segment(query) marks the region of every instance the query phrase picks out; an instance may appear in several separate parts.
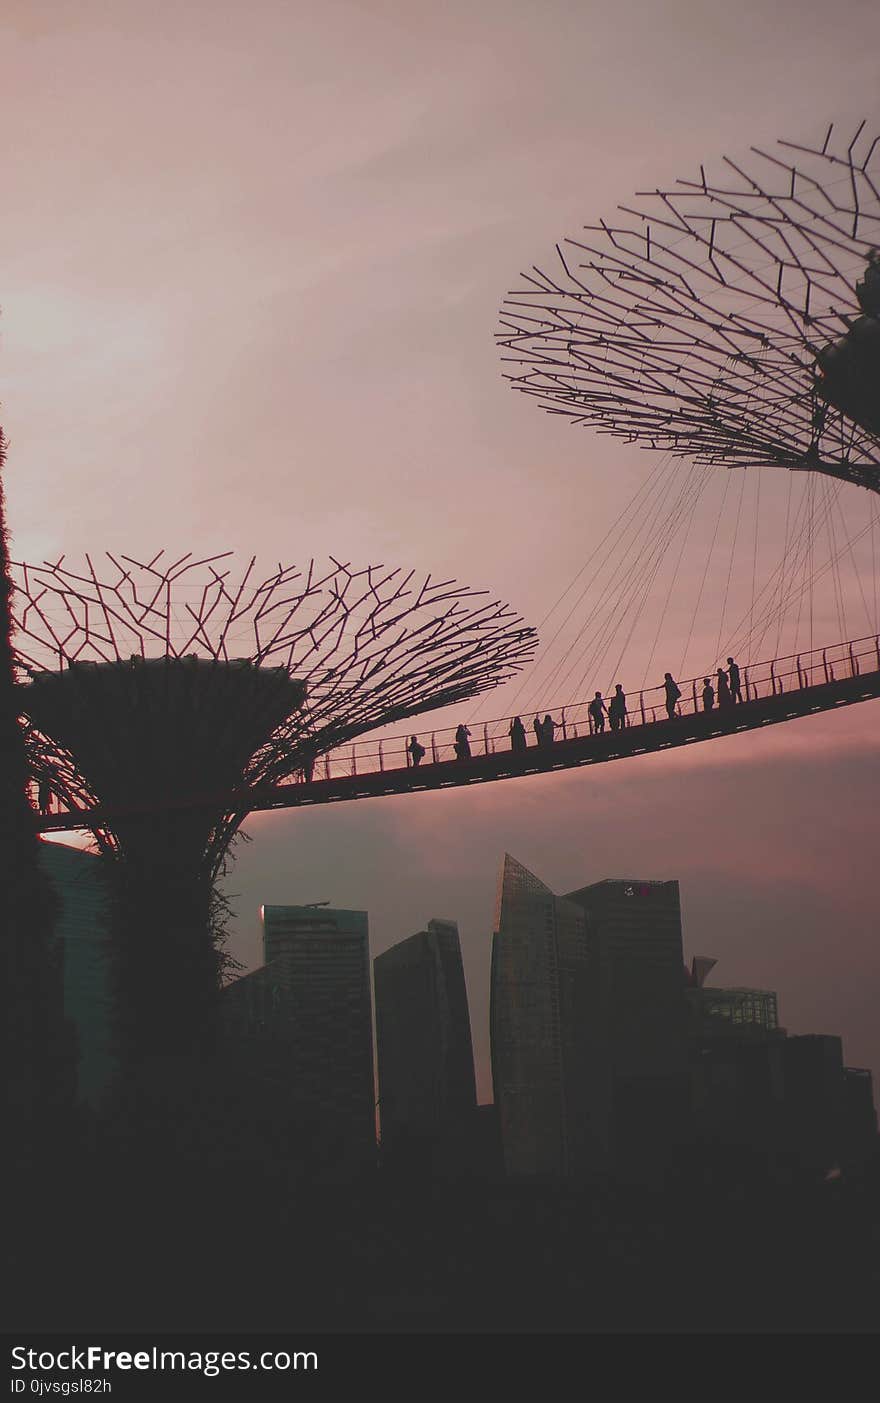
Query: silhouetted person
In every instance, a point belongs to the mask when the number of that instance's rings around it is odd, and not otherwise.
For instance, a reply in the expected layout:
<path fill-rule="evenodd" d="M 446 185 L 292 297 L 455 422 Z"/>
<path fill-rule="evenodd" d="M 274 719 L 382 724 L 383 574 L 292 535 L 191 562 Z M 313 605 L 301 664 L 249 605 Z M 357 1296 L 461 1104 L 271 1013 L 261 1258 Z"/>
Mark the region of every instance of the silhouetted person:
<path fill-rule="evenodd" d="M 471 758 L 471 753 L 469 739 L 471 732 L 464 724 L 460 724 L 455 733 L 455 742 L 454 746 L 456 758 L 460 760 L 465 760 Z"/>
<path fill-rule="evenodd" d="M 545 714 L 543 721 L 542 728 L 543 743 L 547 746 L 553 745 L 555 734 L 556 724 L 549 714 Z"/>
<path fill-rule="evenodd" d="M 624 728 L 626 719 L 626 697 L 621 684 L 616 684 L 615 693 L 611 700 L 608 714 L 612 731 L 618 731 Z"/>
<path fill-rule="evenodd" d="M 407 749 L 410 755 L 413 767 L 418 767 L 425 754 L 425 747 L 420 744 L 416 735 L 412 735 L 409 743 Z"/>
<path fill-rule="evenodd" d="M 40 781 L 38 788 L 38 810 L 40 814 L 44 816 L 49 814 L 51 810 L 53 791 L 51 786 L 46 779 Z"/>
<path fill-rule="evenodd" d="M 536 714 L 533 724 L 533 728 L 536 738 L 537 745 L 540 746 L 543 744 L 543 725 L 539 717 Z"/>
<path fill-rule="evenodd" d="M 727 657 L 730 694 L 733 703 L 742 702 L 742 696 L 740 674 L 740 669 L 732 657 Z"/>
<path fill-rule="evenodd" d="M 704 678 L 702 693 L 702 701 L 704 711 L 710 711 L 714 708 L 715 698 L 715 690 L 712 685 L 709 678 Z"/>
<path fill-rule="evenodd" d="M 717 687 L 717 700 L 719 709 L 724 709 L 732 705 L 732 700 L 727 673 L 723 669 L 719 668 L 716 675 Z"/>
<path fill-rule="evenodd" d="M 313 779 L 316 757 L 314 751 L 309 749 L 302 752 L 302 764 L 301 769 L 304 783 L 311 783 Z"/>
<path fill-rule="evenodd" d="M 601 692 L 597 692 L 588 707 L 588 712 L 593 722 L 596 733 L 600 734 L 604 732 L 606 711 Z"/>
<path fill-rule="evenodd" d="M 521 718 L 518 716 L 513 718 L 508 732 L 511 743 L 511 750 L 515 753 L 524 753 L 527 748 L 527 738 L 525 729 L 523 724 Z"/>
<path fill-rule="evenodd" d="M 676 705 L 681 695 L 680 689 L 670 673 L 666 671 L 664 684 L 665 694 L 665 702 L 668 718 L 673 719 L 676 714 Z"/>

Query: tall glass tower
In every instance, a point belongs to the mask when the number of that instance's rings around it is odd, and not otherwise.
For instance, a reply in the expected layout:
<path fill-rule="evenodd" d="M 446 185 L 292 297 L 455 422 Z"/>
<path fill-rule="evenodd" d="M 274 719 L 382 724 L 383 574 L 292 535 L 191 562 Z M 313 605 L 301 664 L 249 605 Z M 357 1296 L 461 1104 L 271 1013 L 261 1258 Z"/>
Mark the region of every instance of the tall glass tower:
<path fill-rule="evenodd" d="M 432 918 L 424 930 L 395 945 L 374 959 L 380 1116 L 383 1155 L 390 1163 L 401 1156 L 427 1160 L 436 1167 L 454 1167 L 462 1162 L 476 1104 L 475 1078 L 468 1004 L 458 928 L 454 922 Z"/>
<path fill-rule="evenodd" d="M 568 894 L 566 900 L 579 906 L 586 918 L 594 955 L 594 1005 L 605 1054 L 612 1108 L 611 1133 L 615 1166 L 620 1172 L 651 1170 L 664 1162 L 680 1133 L 686 1092 L 685 991 L 679 887 L 677 881 L 648 881 L 641 879 L 606 879 Z"/>
<path fill-rule="evenodd" d="M 515 1176 L 577 1177 L 603 1165 L 607 1135 L 607 1108 L 602 1062 L 593 1046 L 596 1024 L 591 1008 L 592 972 L 591 950 L 584 912 L 577 904 L 559 897 L 507 853 L 500 877 L 492 946 L 490 1025 L 494 1095 L 499 1117 L 506 1173 Z"/>
<path fill-rule="evenodd" d="M 267 905 L 262 908 L 265 966 L 235 981 L 222 992 L 226 1032 L 241 1047 L 243 1059 L 263 1080 L 262 1096 L 271 1082 L 279 1116 L 283 1113 L 295 1154 L 319 1174 L 343 1176 L 375 1162 L 375 1105 L 368 930 L 368 913 L 324 907 Z"/>

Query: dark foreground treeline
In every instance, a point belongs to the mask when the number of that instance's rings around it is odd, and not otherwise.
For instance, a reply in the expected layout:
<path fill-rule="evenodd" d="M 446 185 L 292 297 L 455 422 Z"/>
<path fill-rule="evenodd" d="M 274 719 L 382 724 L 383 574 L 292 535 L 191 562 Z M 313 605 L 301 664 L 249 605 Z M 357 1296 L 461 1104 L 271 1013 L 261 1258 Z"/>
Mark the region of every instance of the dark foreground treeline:
<path fill-rule="evenodd" d="M 7 1329 L 55 1331 L 410 1331 L 876 1331 L 880 1322 L 880 1160 L 876 1157 L 831 1179 L 795 1166 L 777 1166 L 719 1147 L 691 1145 L 655 1183 L 515 1184 L 483 1171 L 453 1178 L 373 1166 L 356 1177 L 339 1175 L 288 1144 L 236 1133 L 237 1117 L 228 1118 L 222 1135 L 222 1095 L 211 1107 L 183 1097 L 174 1106 L 132 1107 L 100 1125 L 73 1119 L 15 1192 L 9 1243 L 14 1300 Z"/>

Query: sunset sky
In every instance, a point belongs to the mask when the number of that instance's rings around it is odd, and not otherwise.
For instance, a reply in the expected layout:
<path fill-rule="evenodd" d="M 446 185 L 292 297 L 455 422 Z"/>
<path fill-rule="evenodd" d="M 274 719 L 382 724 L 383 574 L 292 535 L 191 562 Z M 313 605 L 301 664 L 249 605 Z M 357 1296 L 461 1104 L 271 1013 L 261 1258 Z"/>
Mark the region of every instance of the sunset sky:
<path fill-rule="evenodd" d="M 863 117 L 880 132 L 880 10 L 873 1 L 621 0 L 613 5 L 571 0 L 398 1 L 199 0 L 5 0 L 1 14 L 0 400 L 10 451 L 6 480 L 14 558 L 32 561 L 106 550 L 256 554 L 268 564 L 327 557 L 399 565 L 487 588 L 538 625 L 655 464 L 650 454 L 548 416 L 506 386 L 493 336 L 502 299 L 521 271 L 551 258 L 555 241 L 648 188 L 781 137 L 820 144 L 830 120 L 851 133 Z M 506 849 L 560 893 L 609 875 L 680 879 L 686 953 L 716 956 L 713 982 L 774 988 L 788 1030 L 842 1033 L 847 1062 L 880 1070 L 880 951 L 875 887 L 880 705 L 873 703 L 668 755 L 455 792 L 252 817 L 228 886 L 238 913 L 232 948 L 248 966 L 259 962 L 259 904 L 319 901 L 368 910 L 374 955 L 439 915 L 461 923 L 482 1100 L 488 1099 L 488 960 L 497 873 Z M 754 515 L 757 571 L 770 567 L 787 473 L 768 468 L 743 500 Z M 653 663 L 657 681 L 682 659 L 685 603 Z M 718 624 L 700 619 L 690 672 L 710 666 Z M 817 602 L 816 642 L 840 637 L 832 602 Z M 691 600 L 704 564 L 699 553 L 685 559 L 679 596 Z M 866 505 L 854 487 L 842 500 L 855 521 Z M 870 599 L 850 633 L 873 632 Z M 622 675 L 640 682 L 643 654 Z"/>

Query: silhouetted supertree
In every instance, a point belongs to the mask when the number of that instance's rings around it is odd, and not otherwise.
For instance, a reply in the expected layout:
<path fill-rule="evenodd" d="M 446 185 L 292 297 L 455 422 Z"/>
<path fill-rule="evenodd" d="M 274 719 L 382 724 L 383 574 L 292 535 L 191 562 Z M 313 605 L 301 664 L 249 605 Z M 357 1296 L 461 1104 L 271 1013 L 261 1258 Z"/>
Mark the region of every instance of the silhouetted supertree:
<path fill-rule="evenodd" d="M 67 1075 L 61 973 L 54 936 L 55 903 L 39 859 L 39 843 L 28 793 L 29 767 L 19 714 L 12 640 L 12 581 L 10 575 L 3 475 L 7 444 L 0 429 L 0 933 L 4 954 L 3 994 L 7 1047 L 4 1072 L 9 1094 L 9 1114 L 4 1128 L 9 1158 L 26 1161 L 40 1147 L 40 1129 L 50 1136 L 59 1132 L 53 1113 L 63 1105 Z"/>
<path fill-rule="evenodd" d="M 417 583 L 413 574 L 377 567 L 355 570 L 334 560 L 324 571 L 280 566 L 257 576 L 254 559 L 233 579 L 225 556 L 165 562 L 162 552 L 147 561 L 107 554 L 106 575 L 100 578 L 88 556 L 81 571 L 58 562 L 16 566 L 16 659 L 31 679 L 19 689 L 19 708 L 28 720 L 33 774 L 68 807 L 93 810 L 82 817 L 111 863 L 116 895 L 114 944 L 123 1053 L 133 1061 L 160 1048 L 181 1051 L 209 1021 L 222 960 L 216 938 L 217 882 L 255 786 L 311 772 L 316 757 L 371 729 L 473 696 L 511 676 L 534 651 L 535 635 L 505 606 L 449 581 Z"/>
<path fill-rule="evenodd" d="M 638 193 L 638 203 L 557 246 L 559 267 L 554 274 L 534 269 L 504 301 L 499 337 L 512 386 L 536 398 L 545 409 L 611 434 L 713 466 L 779 465 L 794 470 L 812 470 L 880 492 L 880 262 L 872 254 L 880 239 L 880 135 L 870 136 L 863 122 L 848 144 L 835 147 L 830 126 L 820 147 L 781 141 L 774 152 L 751 148 L 756 159 L 746 167 L 727 158 L 723 175 L 678 181 L 674 188 Z"/>

